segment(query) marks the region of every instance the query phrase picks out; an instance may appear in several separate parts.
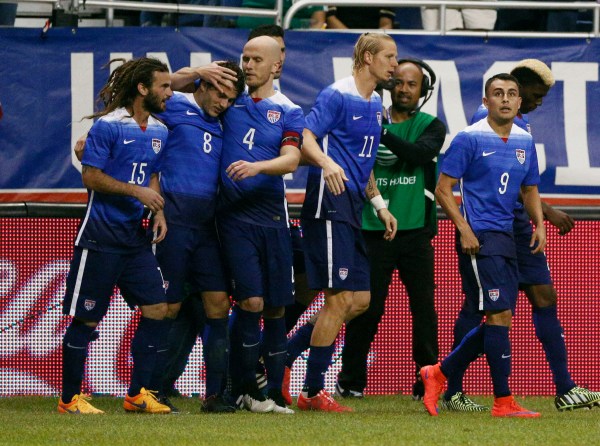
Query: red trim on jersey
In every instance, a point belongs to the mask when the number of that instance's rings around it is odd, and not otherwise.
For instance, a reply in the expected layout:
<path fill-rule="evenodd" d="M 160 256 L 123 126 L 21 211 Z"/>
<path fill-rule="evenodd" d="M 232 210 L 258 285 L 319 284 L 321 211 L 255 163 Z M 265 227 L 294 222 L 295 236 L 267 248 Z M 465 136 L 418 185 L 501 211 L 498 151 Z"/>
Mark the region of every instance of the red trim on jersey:
<path fill-rule="evenodd" d="M 263 99 L 261 98 L 252 98 L 253 102 L 256 103 L 257 103 Z"/>
<path fill-rule="evenodd" d="M 508 137 L 505 138 L 505 137 L 500 138 L 506 143 L 508 141 Z"/>
<path fill-rule="evenodd" d="M 147 125 L 140 125 L 141 130 L 145 132 L 147 128 Z"/>

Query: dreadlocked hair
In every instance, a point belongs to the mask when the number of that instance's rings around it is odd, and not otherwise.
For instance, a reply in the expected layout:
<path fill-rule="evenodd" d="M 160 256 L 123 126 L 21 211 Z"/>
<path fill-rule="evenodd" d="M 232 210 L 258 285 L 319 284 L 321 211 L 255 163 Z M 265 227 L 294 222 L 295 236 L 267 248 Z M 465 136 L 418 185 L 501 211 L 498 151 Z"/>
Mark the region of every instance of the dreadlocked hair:
<path fill-rule="evenodd" d="M 131 106 L 136 98 L 139 94 L 138 87 L 139 82 L 148 88 L 151 88 L 153 82 L 154 72 L 169 72 L 167 65 L 155 58 L 143 57 L 127 61 L 125 59 L 119 58 L 110 60 L 103 68 L 108 68 L 112 63 L 122 62 L 122 64 L 111 73 L 107 82 L 100 91 L 96 102 L 104 104 L 104 109 L 86 117 L 92 119 L 106 115 L 118 108 Z"/>

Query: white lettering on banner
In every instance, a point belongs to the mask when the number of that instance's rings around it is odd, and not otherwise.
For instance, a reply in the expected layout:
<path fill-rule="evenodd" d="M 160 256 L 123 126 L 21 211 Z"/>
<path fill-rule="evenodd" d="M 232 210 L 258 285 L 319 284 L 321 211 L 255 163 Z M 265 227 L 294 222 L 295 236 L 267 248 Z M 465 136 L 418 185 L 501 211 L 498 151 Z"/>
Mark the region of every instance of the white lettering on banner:
<path fill-rule="evenodd" d="M 584 63 L 552 62 L 552 69 L 556 79 L 564 82 L 563 92 L 565 135 L 568 167 L 556 167 L 555 185 L 600 186 L 600 167 L 590 167 L 587 124 L 587 103 L 586 98 L 587 82 L 598 82 L 598 63 Z"/>
<path fill-rule="evenodd" d="M 71 146 L 67 148 L 72 165 L 81 173 L 81 164 L 74 154 L 73 148 L 78 138 L 87 133 L 93 124 L 91 120 L 81 118 L 93 114 L 94 98 L 93 86 L 94 82 L 94 70 L 93 53 L 72 53 L 71 56 L 71 124 Z"/>

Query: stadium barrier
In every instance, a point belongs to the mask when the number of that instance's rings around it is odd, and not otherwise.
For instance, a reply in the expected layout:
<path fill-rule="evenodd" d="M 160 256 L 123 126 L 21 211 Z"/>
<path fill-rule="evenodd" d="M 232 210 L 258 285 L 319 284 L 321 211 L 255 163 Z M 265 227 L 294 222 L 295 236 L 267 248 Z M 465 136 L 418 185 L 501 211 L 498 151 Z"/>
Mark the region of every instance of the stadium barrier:
<path fill-rule="evenodd" d="M 60 388 L 61 341 L 69 319 L 60 311 L 74 238 L 84 206 L 26 203 L 0 204 L 0 377 L 0 396 L 20 395 L 56 395 Z M 597 271 L 600 225 L 598 209 L 567 209 L 578 218 L 575 230 L 562 238 L 550 227 L 547 254 L 559 296 L 559 315 L 565 329 L 570 369 L 577 384 L 600 390 L 600 373 L 596 365 L 600 363 L 600 301 L 596 298 L 600 291 L 600 276 Z M 373 394 L 410 393 L 414 379 L 414 366 L 411 355 L 411 321 L 407 296 L 395 272 L 385 314 L 369 356 L 369 384 L 366 392 Z M 130 310 L 116 291 L 110 309 L 99 327 L 100 337 L 90 345 L 90 354 L 86 370 L 85 391 L 92 393 L 124 395 L 131 371 L 130 342 L 140 314 Z M 525 297 L 521 295 L 511 335 L 513 346 L 513 369 L 511 384 L 514 393 L 524 395 L 552 395 L 554 391 L 550 372 L 532 326 L 530 307 Z M 446 355 L 451 347 L 453 323 L 462 302 L 452 226 L 448 220 L 440 220 L 440 230 L 434 241 L 436 256 L 436 305 L 439 317 L 440 354 Z M 201 342 L 197 342 L 185 372 L 176 385 L 182 393 L 190 395 L 204 393 L 204 377 Z M 488 394 L 492 391 L 485 360 L 480 359 L 468 372 L 465 383 L 467 391 L 472 394 Z M 326 377 L 326 387 L 332 391 L 340 365 L 343 334 L 338 338 L 333 364 Z M 292 374 L 292 393 L 299 392 L 306 364 L 304 355 L 297 361 Z M 322 303 L 319 298 L 302 318 L 303 322 Z"/>

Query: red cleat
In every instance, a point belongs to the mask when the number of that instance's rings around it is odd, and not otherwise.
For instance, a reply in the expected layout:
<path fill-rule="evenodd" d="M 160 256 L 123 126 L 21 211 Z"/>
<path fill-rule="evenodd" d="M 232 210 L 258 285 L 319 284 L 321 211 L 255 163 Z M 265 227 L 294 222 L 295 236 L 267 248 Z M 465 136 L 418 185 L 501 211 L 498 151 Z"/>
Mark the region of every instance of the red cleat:
<path fill-rule="evenodd" d="M 493 407 L 491 413 L 493 417 L 508 417 L 531 418 L 536 418 L 541 416 L 541 413 L 530 411 L 522 407 L 515 401 L 513 395 L 510 396 L 495 398 Z"/>
<path fill-rule="evenodd" d="M 282 394 L 284 401 L 287 405 L 292 405 L 293 402 L 292 399 L 290 392 L 291 372 L 291 368 L 286 366 L 284 370 L 284 375 L 282 385 Z"/>
<path fill-rule="evenodd" d="M 323 389 L 318 394 L 311 398 L 307 398 L 301 393 L 299 394 L 297 404 L 299 409 L 306 411 L 311 410 L 329 412 L 353 412 L 352 408 L 341 405 Z"/>
<path fill-rule="evenodd" d="M 440 363 L 432 366 L 431 365 L 425 366 L 420 369 L 420 374 L 424 385 L 425 393 L 423 398 L 423 402 L 428 413 L 432 416 L 437 416 L 439 412 L 438 401 L 443 390 L 446 378 L 442 372 Z"/>

